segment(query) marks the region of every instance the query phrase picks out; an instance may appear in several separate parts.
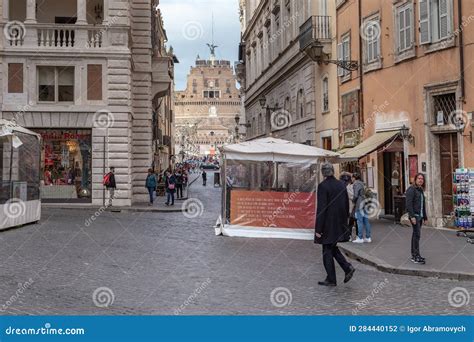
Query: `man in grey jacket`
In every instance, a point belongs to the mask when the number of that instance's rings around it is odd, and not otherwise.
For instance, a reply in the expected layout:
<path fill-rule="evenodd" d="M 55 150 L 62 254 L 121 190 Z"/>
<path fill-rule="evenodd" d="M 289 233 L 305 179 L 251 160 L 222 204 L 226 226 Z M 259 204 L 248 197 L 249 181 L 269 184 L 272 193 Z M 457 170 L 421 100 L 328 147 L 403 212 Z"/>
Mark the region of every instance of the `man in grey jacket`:
<path fill-rule="evenodd" d="M 365 203 L 365 185 L 362 181 L 359 173 L 354 173 L 352 177 L 353 177 L 353 187 L 354 193 L 353 202 L 355 206 L 355 217 L 357 221 L 358 230 L 358 234 L 357 238 L 352 242 L 356 243 L 365 243 L 363 242 L 371 243 L 371 227 L 367 213 L 364 207 Z M 364 236 L 364 231 L 365 233 L 365 239 Z"/>

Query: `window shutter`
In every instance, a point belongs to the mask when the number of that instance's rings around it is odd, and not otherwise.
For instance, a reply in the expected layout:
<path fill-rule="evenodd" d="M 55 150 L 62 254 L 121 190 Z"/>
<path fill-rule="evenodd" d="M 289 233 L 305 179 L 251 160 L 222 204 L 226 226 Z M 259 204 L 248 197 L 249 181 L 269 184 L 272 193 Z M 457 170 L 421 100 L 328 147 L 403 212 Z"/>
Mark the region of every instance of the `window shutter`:
<path fill-rule="evenodd" d="M 98 65 L 89 64 L 87 67 L 87 99 L 93 101 L 99 101 L 103 99 L 102 94 L 102 65 L 98 64 Z"/>
<path fill-rule="evenodd" d="M 21 63 L 9 63 L 8 66 L 8 93 L 23 93 L 23 64 Z"/>
<path fill-rule="evenodd" d="M 431 42 L 431 38 L 430 15 L 430 1 L 432 0 L 420 0 L 419 3 L 419 20 L 420 40 L 420 44 L 427 44 Z"/>
<path fill-rule="evenodd" d="M 398 10 L 397 8 L 396 17 L 396 21 L 398 24 L 398 32 L 397 45 L 397 49 L 398 51 L 402 51 L 404 48 L 404 21 L 403 10 Z"/>
<path fill-rule="evenodd" d="M 413 46 L 412 29 L 412 7 L 411 5 L 406 8 L 405 13 L 405 28 L 406 26 L 405 35 L 406 47 L 407 49 Z"/>
<path fill-rule="evenodd" d="M 343 52 L 343 43 L 339 43 L 337 46 L 337 57 L 339 61 L 342 61 L 344 59 Z M 344 75 L 344 69 L 340 67 L 338 67 L 338 76 L 341 77 Z"/>
<path fill-rule="evenodd" d="M 440 35 L 440 39 L 446 38 L 448 36 L 449 32 L 449 21 L 448 8 L 448 4 L 447 0 L 439 0 L 439 22 L 440 30 L 439 28 Z"/>

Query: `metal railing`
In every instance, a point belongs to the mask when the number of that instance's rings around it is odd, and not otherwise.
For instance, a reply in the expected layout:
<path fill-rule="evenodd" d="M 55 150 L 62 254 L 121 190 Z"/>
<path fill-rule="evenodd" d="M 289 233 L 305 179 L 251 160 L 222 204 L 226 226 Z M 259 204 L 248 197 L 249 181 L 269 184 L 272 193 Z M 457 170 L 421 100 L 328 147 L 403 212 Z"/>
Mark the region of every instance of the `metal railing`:
<path fill-rule="evenodd" d="M 319 42 L 331 40 L 331 16 L 311 16 L 300 28 L 300 33 L 299 40 L 301 49 L 304 49 L 309 46 L 313 43 L 319 41 Z"/>

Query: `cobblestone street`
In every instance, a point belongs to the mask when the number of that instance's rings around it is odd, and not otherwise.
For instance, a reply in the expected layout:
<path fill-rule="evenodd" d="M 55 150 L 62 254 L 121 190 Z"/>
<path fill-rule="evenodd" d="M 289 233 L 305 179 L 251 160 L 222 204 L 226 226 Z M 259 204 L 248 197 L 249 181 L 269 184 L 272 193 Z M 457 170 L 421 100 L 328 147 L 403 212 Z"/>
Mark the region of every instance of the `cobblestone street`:
<path fill-rule="evenodd" d="M 304 315 L 319 314 L 383 314 L 416 315 L 472 314 L 473 303 L 457 308 L 448 303 L 448 294 L 454 287 L 462 287 L 473 293 L 473 282 L 463 282 L 387 274 L 354 262 L 357 269 L 354 279 L 345 285 L 340 278 L 338 288 L 322 288 L 316 285 L 324 276 L 320 247 L 308 241 L 227 238 L 215 236 L 213 227 L 218 216 L 220 205 L 220 190 L 211 186 L 204 188 L 198 180 L 191 189 L 190 197 L 201 200 L 204 208 L 201 216 L 191 219 L 180 213 L 104 213 L 91 225 L 84 223 L 94 214 L 94 210 L 45 209 L 40 224 L 1 233 L 0 306 L 4 314 L 50 315 L 101 314 L 107 315 L 238 314 L 286 314 Z M 110 305 L 102 307 L 93 301 L 93 292 L 104 287 L 109 289 L 98 300 Z M 28 285 L 19 295 L 17 291 L 26 281 Z M 344 276 L 338 268 L 339 277 Z"/>

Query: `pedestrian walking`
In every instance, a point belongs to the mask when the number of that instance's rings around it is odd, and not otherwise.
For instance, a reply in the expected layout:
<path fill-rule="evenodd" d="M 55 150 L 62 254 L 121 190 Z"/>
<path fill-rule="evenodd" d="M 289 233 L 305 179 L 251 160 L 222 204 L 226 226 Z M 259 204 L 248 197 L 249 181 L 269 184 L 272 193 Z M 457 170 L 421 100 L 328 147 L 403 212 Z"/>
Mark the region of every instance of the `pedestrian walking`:
<path fill-rule="evenodd" d="M 366 198 L 365 194 L 366 190 L 365 184 L 362 182 L 361 177 L 359 173 L 354 173 L 352 177 L 353 183 L 353 201 L 355 213 L 355 218 L 357 222 L 358 234 L 355 240 L 353 240 L 353 243 L 372 243 L 371 234 L 371 225 L 368 216 L 364 207 L 366 203 Z"/>
<path fill-rule="evenodd" d="M 154 202 L 154 196 L 157 186 L 157 179 L 152 169 L 149 169 L 145 184 L 146 189 L 147 188 L 149 195 L 149 206 L 152 206 Z"/>
<path fill-rule="evenodd" d="M 349 242 L 351 233 L 348 226 L 349 212 L 349 201 L 345 184 L 334 177 L 334 168 L 332 164 L 327 163 L 322 165 L 321 170 L 322 174 L 325 179 L 318 187 L 317 196 L 317 211 L 315 233 L 315 243 L 322 244 L 323 261 L 327 276 L 325 280 L 317 283 L 322 286 L 337 286 L 337 281 L 334 260 L 335 259 L 345 273 L 344 283 L 350 281 L 354 274 L 355 270 L 353 266 L 347 261 L 337 246 L 338 242 Z"/>
<path fill-rule="evenodd" d="M 184 178 L 181 170 L 179 170 L 175 173 L 176 183 L 176 193 L 177 199 L 182 199 L 183 197 L 183 190 Z"/>
<path fill-rule="evenodd" d="M 167 172 L 165 183 L 167 196 L 167 200 L 166 205 L 169 206 L 169 205 L 174 206 L 175 197 L 174 197 L 176 189 L 176 177 L 172 174 L 169 172 Z"/>
<path fill-rule="evenodd" d="M 110 167 L 110 172 L 105 175 L 104 176 L 103 183 L 107 190 L 109 194 L 108 204 L 106 206 L 111 208 L 113 204 L 113 200 L 115 196 L 116 185 L 115 174 L 115 169 L 114 167 Z"/>
<path fill-rule="evenodd" d="M 207 180 L 207 174 L 205 170 L 203 170 L 202 174 L 203 186 L 206 186 Z"/>
<path fill-rule="evenodd" d="M 354 191 L 353 187 L 352 178 L 351 174 L 347 172 L 343 172 L 340 177 L 340 180 L 343 181 L 346 186 L 347 194 L 348 192 L 349 204 L 349 227 L 352 233 L 353 228 L 355 228 L 355 235 L 358 236 L 358 232 L 357 221 L 355 218 L 355 206 L 353 202 L 354 195 Z"/>
<path fill-rule="evenodd" d="M 425 183 L 426 183 L 424 174 L 420 173 L 415 176 L 414 184 L 410 186 L 406 192 L 406 208 L 412 225 L 413 231 L 411 245 L 411 252 L 412 256 L 411 261 L 417 264 L 425 264 L 427 260 L 420 255 L 420 248 L 421 230 L 423 223 L 427 223 L 426 204 L 424 192 Z"/>

